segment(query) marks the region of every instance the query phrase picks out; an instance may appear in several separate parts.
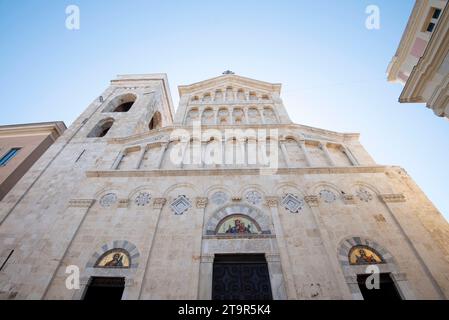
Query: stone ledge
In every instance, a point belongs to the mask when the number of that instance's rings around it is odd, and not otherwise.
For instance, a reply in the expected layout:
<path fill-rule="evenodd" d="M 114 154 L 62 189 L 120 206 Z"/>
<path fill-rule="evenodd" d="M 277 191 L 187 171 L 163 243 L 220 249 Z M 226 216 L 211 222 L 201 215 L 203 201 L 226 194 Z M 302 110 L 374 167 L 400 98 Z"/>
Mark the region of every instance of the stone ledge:
<path fill-rule="evenodd" d="M 210 176 L 249 175 L 261 175 L 261 169 L 250 169 L 246 168 L 238 169 L 186 169 L 164 170 L 125 170 L 127 171 L 112 170 L 87 171 L 85 175 L 89 178 L 102 177 L 152 177 L 159 176 L 163 177 L 172 176 Z M 398 167 L 386 166 L 358 166 L 356 167 L 328 167 L 294 168 L 280 168 L 273 174 L 280 175 L 286 175 L 293 174 L 297 175 L 316 174 L 336 174 L 359 173 L 383 173 L 392 168 L 396 168 Z"/>
<path fill-rule="evenodd" d="M 223 239 L 230 240 L 255 239 L 257 239 L 276 238 L 276 235 L 270 234 L 255 234 L 251 235 L 246 234 L 242 235 L 203 235 L 203 239 L 214 239 L 221 240 Z"/>

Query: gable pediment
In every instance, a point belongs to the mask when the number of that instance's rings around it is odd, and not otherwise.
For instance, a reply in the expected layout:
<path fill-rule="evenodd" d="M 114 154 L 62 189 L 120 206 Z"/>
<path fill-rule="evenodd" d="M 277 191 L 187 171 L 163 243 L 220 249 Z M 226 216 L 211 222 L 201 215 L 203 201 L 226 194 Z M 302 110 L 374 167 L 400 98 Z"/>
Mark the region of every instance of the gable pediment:
<path fill-rule="evenodd" d="M 218 77 L 199 82 L 189 85 L 183 85 L 178 87 L 180 96 L 187 95 L 185 94 L 192 95 L 203 93 L 208 91 L 213 92 L 217 90 L 225 90 L 230 87 L 237 89 L 243 89 L 247 91 L 256 91 L 266 93 L 280 93 L 281 89 L 281 84 L 271 83 L 265 82 L 244 77 L 233 74 L 225 74 Z"/>

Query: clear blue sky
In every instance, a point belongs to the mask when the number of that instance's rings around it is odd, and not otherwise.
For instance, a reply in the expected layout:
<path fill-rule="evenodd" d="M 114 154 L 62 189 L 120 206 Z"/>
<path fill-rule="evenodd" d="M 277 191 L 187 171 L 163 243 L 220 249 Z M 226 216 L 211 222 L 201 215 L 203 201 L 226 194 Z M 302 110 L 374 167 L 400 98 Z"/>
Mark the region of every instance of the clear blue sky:
<path fill-rule="evenodd" d="M 219 75 L 228 68 L 241 75 L 261 80 L 283 83 L 283 98 L 293 122 L 343 132 L 360 132 L 362 143 L 379 164 L 401 165 L 408 171 L 445 216 L 449 219 L 449 171 L 447 165 L 449 154 L 449 121 L 437 117 L 422 105 L 397 103 L 402 86 L 386 83 L 385 71 L 396 49 L 414 3 L 410 0 L 281 1 L 247 0 L 207 1 L 91 0 L 87 1 L 23 0 L 18 1 L 0 0 L 0 85 L 2 96 L 0 124 L 63 120 L 68 126 L 108 84 L 118 73 L 168 73 L 175 106 L 178 101 L 177 86 L 202 80 Z M 71 4 L 79 5 L 81 12 L 81 30 L 71 32 L 65 28 L 65 7 Z M 370 4 L 379 5 L 381 12 L 381 30 L 365 29 L 365 9 Z"/>

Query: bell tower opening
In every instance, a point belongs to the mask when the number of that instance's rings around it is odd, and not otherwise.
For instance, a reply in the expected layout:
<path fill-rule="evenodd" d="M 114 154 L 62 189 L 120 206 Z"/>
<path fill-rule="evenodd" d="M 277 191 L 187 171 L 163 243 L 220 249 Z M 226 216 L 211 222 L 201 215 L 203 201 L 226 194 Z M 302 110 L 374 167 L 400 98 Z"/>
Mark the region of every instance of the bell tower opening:
<path fill-rule="evenodd" d="M 214 261 L 213 267 L 212 300 L 273 300 L 271 285 L 268 267 L 264 254 L 216 254 Z"/>

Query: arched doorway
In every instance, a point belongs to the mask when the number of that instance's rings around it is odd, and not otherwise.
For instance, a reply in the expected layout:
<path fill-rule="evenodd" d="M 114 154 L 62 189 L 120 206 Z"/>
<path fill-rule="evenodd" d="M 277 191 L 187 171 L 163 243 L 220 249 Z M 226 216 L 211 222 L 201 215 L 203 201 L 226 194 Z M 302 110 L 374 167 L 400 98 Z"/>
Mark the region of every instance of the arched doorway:
<path fill-rule="evenodd" d="M 275 235 L 273 233 L 270 216 L 264 213 L 259 209 L 245 204 L 238 204 L 224 207 L 218 210 L 210 217 L 205 225 L 202 243 L 202 252 L 200 268 L 200 278 L 199 299 L 230 300 L 257 300 L 286 299 L 286 294 L 283 277 L 279 252 Z"/>

